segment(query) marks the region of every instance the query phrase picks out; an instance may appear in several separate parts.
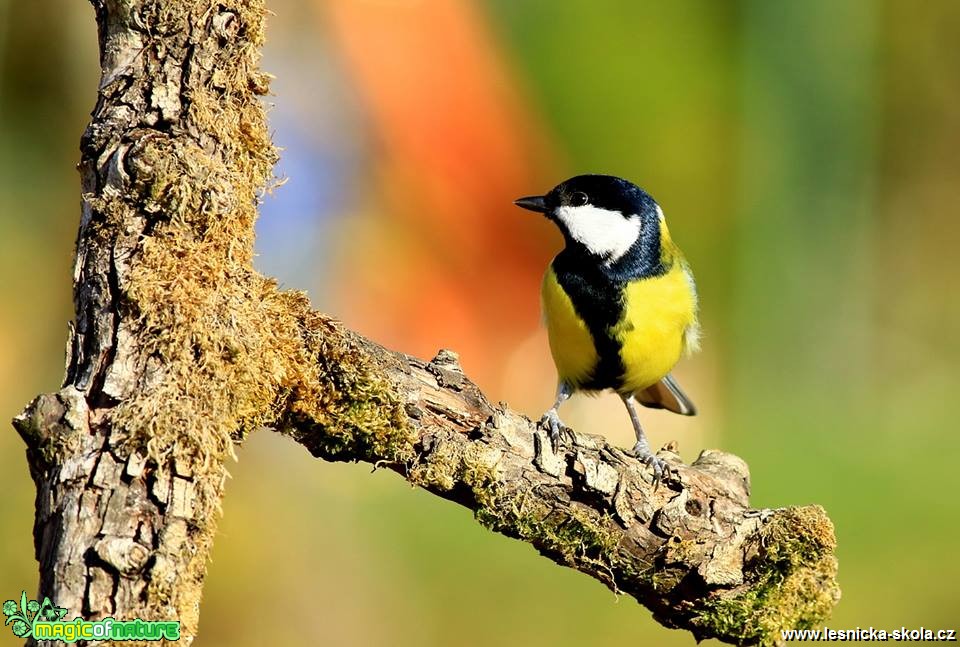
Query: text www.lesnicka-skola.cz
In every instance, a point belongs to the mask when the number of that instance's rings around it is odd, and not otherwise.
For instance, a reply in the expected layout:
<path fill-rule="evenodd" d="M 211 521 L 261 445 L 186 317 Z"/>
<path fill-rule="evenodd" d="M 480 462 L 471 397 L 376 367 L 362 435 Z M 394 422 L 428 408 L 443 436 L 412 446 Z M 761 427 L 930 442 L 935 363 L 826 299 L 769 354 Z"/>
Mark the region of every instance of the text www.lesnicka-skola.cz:
<path fill-rule="evenodd" d="M 929 629 L 922 627 L 915 629 L 909 629 L 905 627 L 891 630 L 879 629 L 873 627 L 849 629 L 832 629 L 824 627 L 820 629 L 786 630 L 781 632 L 782 640 L 787 641 L 818 641 L 831 642 L 850 641 L 855 642 L 888 641 L 909 642 L 930 641 L 957 642 L 957 631 L 953 629 Z"/>

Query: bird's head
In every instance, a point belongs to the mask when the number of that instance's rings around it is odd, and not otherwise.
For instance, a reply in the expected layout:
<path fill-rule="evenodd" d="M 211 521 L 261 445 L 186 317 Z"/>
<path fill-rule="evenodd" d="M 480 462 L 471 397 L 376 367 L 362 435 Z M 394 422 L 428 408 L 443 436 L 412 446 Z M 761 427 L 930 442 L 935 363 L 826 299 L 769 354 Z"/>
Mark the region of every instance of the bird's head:
<path fill-rule="evenodd" d="M 647 242 L 659 257 L 659 249 L 662 212 L 653 198 L 639 187 L 624 179 L 607 175 L 581 175 L 569 179 L 558 185 L 545 195 L 524 197 L 515 201 L 516 205 L 529 210 L 542 213 L 557 224 L 565 238 L 567 245 L 597 257 L 607 264 L 614 263 L 634 248 Z"/>

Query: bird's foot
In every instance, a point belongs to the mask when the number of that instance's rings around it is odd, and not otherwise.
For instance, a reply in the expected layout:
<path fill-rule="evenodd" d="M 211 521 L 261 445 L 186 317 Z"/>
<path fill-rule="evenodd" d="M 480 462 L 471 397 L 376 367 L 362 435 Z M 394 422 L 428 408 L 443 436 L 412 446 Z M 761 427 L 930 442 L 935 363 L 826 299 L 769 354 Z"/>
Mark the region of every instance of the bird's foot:
<path fill-rule="evenodd" d="M 560 419 L 557 410 L 553 408 L 544 413 L 539 422 L 539 426 L 547 431 L 551 440 L 554 449 L 556 449 L 560 440 L 561 432 L 571 432 L 570 428 Z"/>
<path fill-rule="evenodd" d="M 672 468 L 669 463 L 652 453 L 647 443 L 638 441 L 630 452 L 645 465 L 652 469 L 654 476 L 653 482 L 655 491 L 659 486 L 660 482 L 665 478 L 669 478 Z"/>

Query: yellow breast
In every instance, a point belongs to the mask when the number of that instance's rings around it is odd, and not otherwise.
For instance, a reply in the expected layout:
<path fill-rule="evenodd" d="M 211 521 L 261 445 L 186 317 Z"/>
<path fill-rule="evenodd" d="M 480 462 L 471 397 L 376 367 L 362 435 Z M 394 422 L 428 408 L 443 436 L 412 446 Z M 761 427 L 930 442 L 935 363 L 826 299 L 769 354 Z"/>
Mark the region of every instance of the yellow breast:
<path fill-rule="evenodd" d="M 665 275 L 632 281 L 625 288 L 625 306 L 622 320 L 613 328 L 613 335 L 621 344 L 620 354 L 625 370 L 621 392 L 633 392 L 655 384 L 673 368 L 685 350 L 693 350 L 697 344 L 696 296 L 690 276 L 681 262 L 676 262 Z"/>
<path fill-rule="evenodd" d="M 679 259 L 666 274 L 637 280 L 626 285 L 623 295 L 623 315 L 609 332 L 619 345 L 619 356 L 624 371 L 616 390 L 625 393 L 640 390 L 657 382 L 672 369 L 684 351 L 695 347 L 697 330 L 696 317 L 696 296 L 692 281 L 683 263 Z M 594 340 L 586 323 L 577 313 L 571 300 L 558 281 L 551 266 L 545 275 L 542 287 L 543 308 L 551 352 L 560 378 L 577 388 L 590 380 L 599 359 Z"/>

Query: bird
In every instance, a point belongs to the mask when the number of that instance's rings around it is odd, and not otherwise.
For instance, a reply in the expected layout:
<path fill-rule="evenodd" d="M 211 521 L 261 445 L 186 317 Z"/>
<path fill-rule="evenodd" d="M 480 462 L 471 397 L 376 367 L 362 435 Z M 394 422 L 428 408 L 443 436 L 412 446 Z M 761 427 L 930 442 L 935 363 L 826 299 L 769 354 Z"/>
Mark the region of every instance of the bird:
<path fill-rule="evenodd" d="M 559 418 L 559 407 L 576 392 L 596 394 L 611 390 L 618 394 L 628 412 L 637 440 L 630 452 L 653 471 L 656 484 L 669 470 L 668 464 L 652 452 L 639 418 L 637 404 L 689 416 L 696 415 L 696 407 L 670 373 L 681 357 L 699 349 L 698 295 L 692 272 L 679 247 L 671 238 L 662 209 L 646 191 L 629 181 L 612 175 L 588 174 L 569 178 L 544 195 L 522 197 L 513 204 L 544 215 L 560 229 L 565 245 L 548 266 L 541 287 L 542 305 L 551 354 L 558 374 L 556 399 L 538 423 L 548 432 L 555 447 L 559 441 L 561 429 L 569 429 Z"/>

